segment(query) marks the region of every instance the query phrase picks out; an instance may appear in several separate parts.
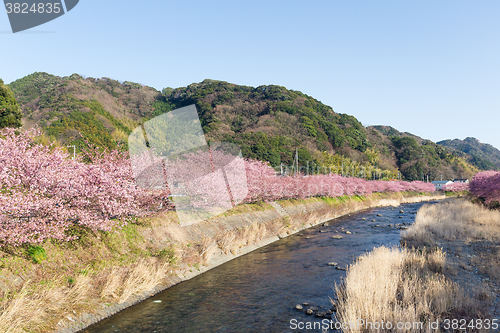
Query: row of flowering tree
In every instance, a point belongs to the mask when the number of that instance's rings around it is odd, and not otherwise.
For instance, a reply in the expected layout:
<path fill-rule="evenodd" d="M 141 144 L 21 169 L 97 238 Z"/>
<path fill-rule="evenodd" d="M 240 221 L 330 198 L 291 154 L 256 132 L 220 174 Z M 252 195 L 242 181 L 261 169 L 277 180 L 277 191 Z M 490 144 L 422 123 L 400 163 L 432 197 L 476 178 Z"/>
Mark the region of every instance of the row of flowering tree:
<path fill-rule="evenodd" d="M 375 192 L 399 192 L 403 191 L 434 192 L 434 185 L 419 181 L 410 182 L 398 181 L 369 181 L 357 178 L 347 178 L 336 175 L 294 176 L 284 177 L 277 175 L 273 168 L 264 162 L 227 156 L 219 153 L 210 154 L 210 168 L 206 169 L 207 152 L 175 161 L 163 161 L 161 167 L 166 179 L 166 186 L 154 186 L 151 190 L 138 185 L 128 153 L 118 151 L 104 152 L 91 146 L 75 159 L 59 147 L 37 144 L 35 138 L 41 134 L 37 129 L 18 133 L 12 129 L 4 129 L 0 134 L 0 244 L 19 245 L 25 243 L 38 243 L 50 238 L 68 241 L 75 238 L 67 235 L 68 228 L 75 225 L 87 227 L 91 229 L 108 231 L 131 216 L 144 216 L 172 208 L 167 199 L 175 182 L 185 180 L 185 188 L 191 186 L 193 192 L 191 203 L 196 209 L 214 205 L 214 201 L 224 200 L 233 204 L 241 202 L 272 201 L 282 199 L 297 199 L 315 196 L 365 195 Z M 232 173 L 230 168 L 237 169 L 243 165 L 243 174 Z M 166 169 L 176 170 L 166 175 Z M 229 193 L 224 197 L 225 189 Z"/>
<path fill-rule="evenodd" d="M 459 182 L 455 182 L 444 186 L 443 187 L 442 189 L 447 192 L 453 192 L 457 193 L 458 192 L 462 192 L 469 191 L 469 183 Z"/>
<path fill-rule="evenodd" d="M 307 197 L 320 196 L 336 197 L 345 195 L 349 196 L 354 195 L 367 195 L 376 192 L 402 192 L 406 191 L 425 192 L 434 192 L 435 188 L 433 184 L 420 181 L 407 182 L 403 181 L 389 181 L 369 180 L 353 177 L 343 177 L 337 174 L 307 176 L 299 175 L 282 177 L 276 174 L 273 168 L 264 162 L 252 160 L 246 160 L 246 166 L 248 182 L 248 194 L 245 200 L 246 202 L 259 201 L 272 201 L 282 199 L 302 199 Z"/>
<path fill-rule="evenodd" d="M 137 187 L 131 174 L 127 154 L 116 150 L 108 153 L 100 152 L 97 148 L 89 146 L 82 156 L 72 159 L 69 154 L 58 147 L 37 144 L 34 139 L 42 133 L 36 130 L 18 133 L 13 129 L 4 129 L 0 134 L 0 243 L 16 245 L 41 242 L 48 238 L 71 241 L 66 232 L 69 227 L 76 224 L 95 230 L 111 230 L 117 223 L 118 218 L 132 216 L 143 216 L 153 208 L 161 204 L 167 193 L 147 191 Z"/>

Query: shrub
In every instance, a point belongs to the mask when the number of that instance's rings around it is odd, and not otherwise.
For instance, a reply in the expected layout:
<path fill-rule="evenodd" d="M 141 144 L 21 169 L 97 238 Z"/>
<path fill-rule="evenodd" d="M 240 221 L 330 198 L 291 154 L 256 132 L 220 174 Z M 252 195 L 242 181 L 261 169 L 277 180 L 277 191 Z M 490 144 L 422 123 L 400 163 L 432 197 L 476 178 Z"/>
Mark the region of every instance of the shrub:
<path fill-rule="evenodd" d="M 39 246 L 34 246 L 30 245 L 27 250 L 26 252 L 29 257 L 33 260 L 33 262 L 37 263 L 37 264 L 47 259 L 45 249 Z"/>

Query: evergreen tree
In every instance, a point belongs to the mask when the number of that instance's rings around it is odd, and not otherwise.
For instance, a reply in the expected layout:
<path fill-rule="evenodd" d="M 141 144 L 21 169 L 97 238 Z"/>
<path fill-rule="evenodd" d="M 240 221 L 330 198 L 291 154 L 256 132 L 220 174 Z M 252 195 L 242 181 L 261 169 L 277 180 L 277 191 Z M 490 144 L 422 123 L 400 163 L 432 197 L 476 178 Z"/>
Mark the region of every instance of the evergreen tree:
<path fill-rule="evenodd" d="M 21 109 L 19 105 L 16 100 L 14 95 L 10 88 L 6 86 L 0 78 L 0 128 L 9 127 L 22 127 L 22 116 Z"/>

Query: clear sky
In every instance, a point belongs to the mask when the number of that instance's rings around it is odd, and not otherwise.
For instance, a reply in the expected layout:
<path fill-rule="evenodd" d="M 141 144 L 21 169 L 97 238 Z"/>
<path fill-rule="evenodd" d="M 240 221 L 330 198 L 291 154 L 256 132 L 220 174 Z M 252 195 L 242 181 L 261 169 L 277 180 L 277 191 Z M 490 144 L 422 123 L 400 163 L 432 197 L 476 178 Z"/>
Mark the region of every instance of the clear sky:
<path fill-rule="evenodd" d="M 500 1 L 422 0 L 374 1 L 338 0 L 316 1 L 250 1 L 80 0 L 79 4 L 69 13 L 51 22 L 24 32 L 12 34 L 6 13 L 0 15 L 0 77 L 7 83 L 39 70 L 64 77 L 76 73 L 97 78 L 102 77 L 138 82 L 158 89 L 183 86 L 209 78 L 252 86 L 275 84 L 303 92 L 333 107 L 336 112 L 354 115 L 365 125 L 389 125 L 434 141 L 473 136 L 500 149 Z"/>

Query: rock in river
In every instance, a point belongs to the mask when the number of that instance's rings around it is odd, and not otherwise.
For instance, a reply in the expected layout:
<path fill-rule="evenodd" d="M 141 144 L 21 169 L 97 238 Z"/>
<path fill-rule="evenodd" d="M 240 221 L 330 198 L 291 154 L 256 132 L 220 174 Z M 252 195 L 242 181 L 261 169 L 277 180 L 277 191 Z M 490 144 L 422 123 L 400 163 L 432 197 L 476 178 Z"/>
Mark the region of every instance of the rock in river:
<path fill-rule="evenodd" d="M 317 312 L 315 315 L 315 316 L 320 318 L 324 318 L 327 314 L 326 312 L 320 311 L 321 312 Z"/>

